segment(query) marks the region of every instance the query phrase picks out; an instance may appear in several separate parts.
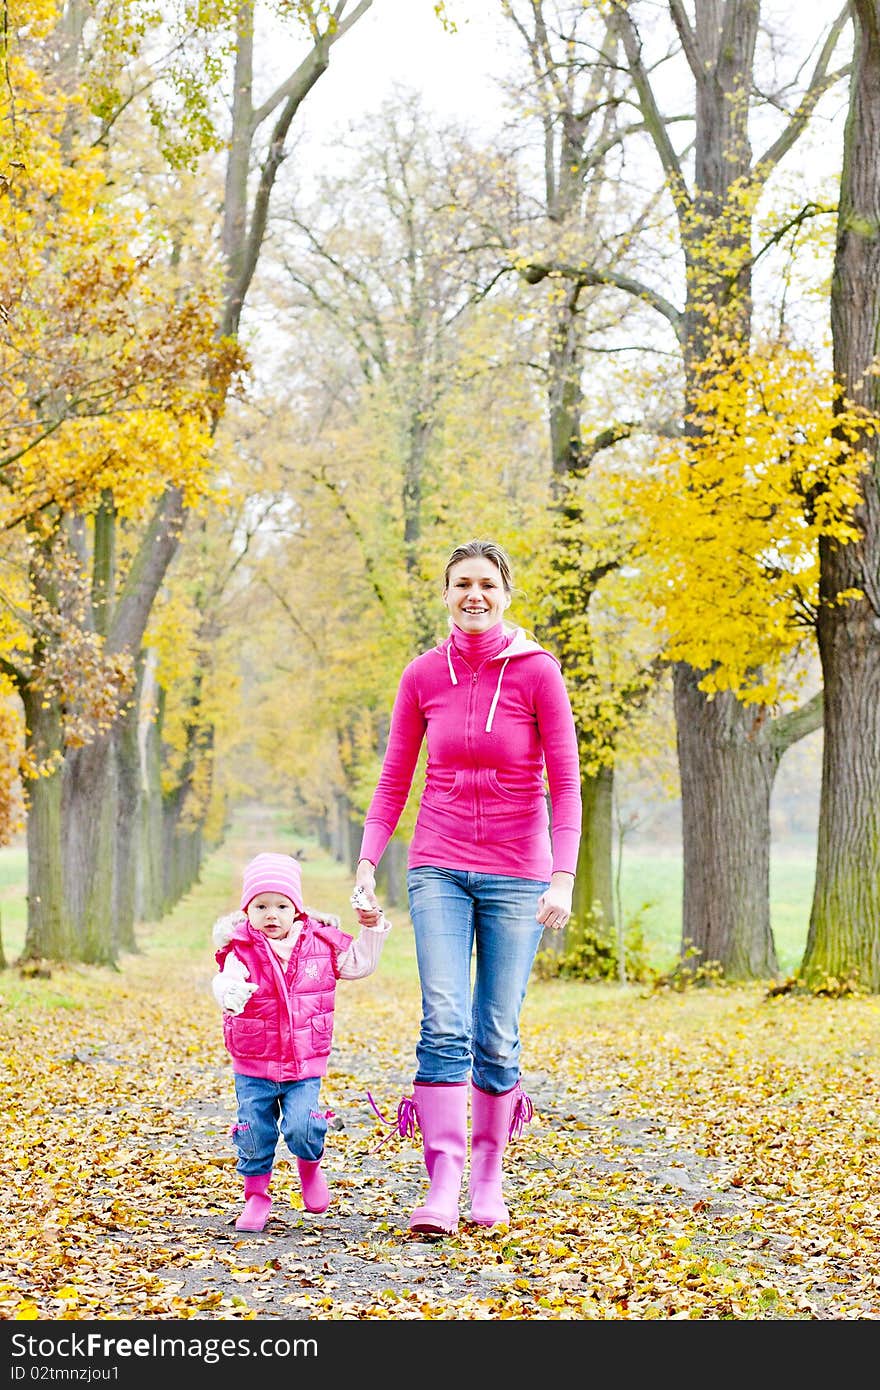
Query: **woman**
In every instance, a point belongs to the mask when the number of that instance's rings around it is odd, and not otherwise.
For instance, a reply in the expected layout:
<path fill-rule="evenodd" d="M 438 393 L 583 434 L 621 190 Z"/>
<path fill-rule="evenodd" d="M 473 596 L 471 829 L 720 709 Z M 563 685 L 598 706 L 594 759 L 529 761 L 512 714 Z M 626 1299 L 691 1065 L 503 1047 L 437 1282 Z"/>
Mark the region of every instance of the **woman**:
<path fill-rule="evenodd" d="M 375 905 L 375 871 L 406 804 L 423 739 L 427 737 L 427 774 L 408 857 L 407 883 L 422 997 L 422 1014 L 411 1110 L 399 1112 L 402 1133 L 414 1114 L 423 1137 L 430 1192 L 408 1221 L 411 1231 L 455 1233 L 467 1143 L 468 1082 L 471 1088 L 472 1124 L 469 1185 L 472 1221 L 487 1227 L 510 1219 L 502 1194 L 502 1158 L 509 1139 L 531 1115 L 531 1103 L 521 1089 L 519 1019 L 531 968 L 544 928 L 562 930 L 570 916 L 581 820 L 577 743 L 572 712 L 557 659 L 502 618 L 512 599 L 511 563 L 502 548 L 490 540 L 472 540 L 454 549 L 446 565 L 443 596 L 452 623 L 449 637 L 408 664 L 399 683 L 382 770 L 365 821 L 356 881 Z M 544 782 L 545 770 L 552 811 L 551 837 Z M 476 967 L 471 991 L 471 959 L 475 947 Z"/>

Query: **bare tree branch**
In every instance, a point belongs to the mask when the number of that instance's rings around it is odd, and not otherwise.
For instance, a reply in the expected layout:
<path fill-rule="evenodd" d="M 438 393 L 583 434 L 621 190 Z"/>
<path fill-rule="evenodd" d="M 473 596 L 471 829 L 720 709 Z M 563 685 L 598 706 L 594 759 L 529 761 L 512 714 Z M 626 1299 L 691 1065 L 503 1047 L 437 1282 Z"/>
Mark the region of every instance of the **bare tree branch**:
<path fill-rule="evenodd" d="M 646 126 L 657 151 L 674 198 L 689 202 L 690 198 L 679 159 L 669 137 L 666 120 L 661 113 L 653 91 L 648 73 L 642 60 L 641 41 L 623 0 L 613 0 L 613 10 L 639 100 Z"/>
<path fill-rule="evenodd" d="M 755 167 L 762 180 L 766 179 L 803 132 L 820 97 L 850 71 L 849 66 L 833 72 L 827 70 L 840 37 L 850 18 L 850 5 L 846 3 L 831 26 L 818 58 L 809 84 L 787 126 L 757 162 Z"/>
<path fill-rule="evenodd" d="M 537 284 L 551 275 L 564 277 L 583 287 L 603 285 L 615 287 L 648 304 L 660 313 L 671 324 L 680 340 L 683 332 L 683 316 L 680 310 L 658 292 L 643 283 L 628 275 L 608 269 L 592 266 L 573 266 L 562 264 L 545 264 L 538 262 L 531 262 L 519 272 L 529 284 Z"/>
<path fill-rule="evenodd" d="M 821 690 L 804 704 L 772 721 L 770 731 L 770 746 L 777 764 L 787 749 L 804 737 L 822 727 L 823 722 L 824 694 Z"/>

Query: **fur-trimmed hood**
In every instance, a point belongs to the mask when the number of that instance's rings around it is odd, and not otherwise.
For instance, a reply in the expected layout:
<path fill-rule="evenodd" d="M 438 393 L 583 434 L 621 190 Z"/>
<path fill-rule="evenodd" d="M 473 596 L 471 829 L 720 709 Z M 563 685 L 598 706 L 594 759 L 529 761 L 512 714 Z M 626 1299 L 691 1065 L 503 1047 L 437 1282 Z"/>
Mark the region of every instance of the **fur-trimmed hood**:
<path fill-rule="evenodd" d="M 246 927 L 248 919 L 244 913 L 239 910 L 222 916 L 216 920 L 212 928 L 212 940 L 215 950 L 219 950 L 230 942 L 236 934 L 236 930 Z"/>

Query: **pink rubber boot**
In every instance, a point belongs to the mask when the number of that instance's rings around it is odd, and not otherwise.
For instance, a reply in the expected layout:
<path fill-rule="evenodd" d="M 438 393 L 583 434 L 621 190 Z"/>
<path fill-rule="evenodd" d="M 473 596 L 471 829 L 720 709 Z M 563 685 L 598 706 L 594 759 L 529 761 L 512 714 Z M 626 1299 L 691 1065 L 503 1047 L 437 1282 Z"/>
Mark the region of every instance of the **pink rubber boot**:
<path fill-rule="evenodd" d="M 531 1120 L 533 1112 L 532 1104 L 518 1082 L 512 1089 L 501 1095 L 492 1095 L 472 1084 L 472 1128 L 469 1185 L 471 1204 L 471 1222 L 489 1227 L 499 1223 L 509 1223 L 510 1215 L 502 1193 L 502 1160 L 509 1140 L 521 1131 L 523 1124 Z"/>
<path fill-rule="evenodd" d="M 467 1111 L 468 1083 L 445 1085 L 415 1083 L 413 1089 L 413 1099 L 417 1121 L 423 1136 L 425 1166 L 430 1180 L 430 1188 L 423 1204 L 414 1211 L 409 1222 L 409 1230 L 437 1234 L 455 1234 L 458 1228 L 460 1191 L 466 1155 Z"/>
<path fill-rule="evenodd" d="M 271 1169 L 268 1173 L 244 1177 L 245 1208 L 234 1224 L 238 1230 L 252 1232 L 261 1232 L 264 1228 L 272 1205 L 268 1190 L 272 1174 Z"/>
<path fill-rule="evenodd" d="M 330 1203 L 330 1192 L 321 1169 L 320 1160 L 314 1161 L 308 1161 L 297 1158 L 297 1164 L 302 1190 L 304 1205 L 308 1211 L 318 1213 L 326 1211 Z"/>

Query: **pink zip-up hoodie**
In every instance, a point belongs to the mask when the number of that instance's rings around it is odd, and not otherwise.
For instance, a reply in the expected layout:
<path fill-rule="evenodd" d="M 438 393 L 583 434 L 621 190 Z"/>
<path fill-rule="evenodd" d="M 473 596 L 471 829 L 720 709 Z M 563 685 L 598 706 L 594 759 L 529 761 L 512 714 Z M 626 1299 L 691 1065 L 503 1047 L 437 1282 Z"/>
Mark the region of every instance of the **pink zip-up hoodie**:
<path fill-rule="evenodd" d="M 548 881 L 552 871 L 575 873 L 581 826 L 581 802 L 577 739 L 571 707 L 557 659 L 518 629 L 511 633 L 500 623 L 485 633 L 467 634 L 455 626 L 451 636 L 407 665 L 399 683 L 382 770 L 366 816 L 359 856 L 378 864 L 406 804 L 423 740 L 427 737 L 426 779 L 408 855 L 408 867 L 428 865 Z M 546 795 L 548 789 L 552 816 L 552 842 Z"/>

